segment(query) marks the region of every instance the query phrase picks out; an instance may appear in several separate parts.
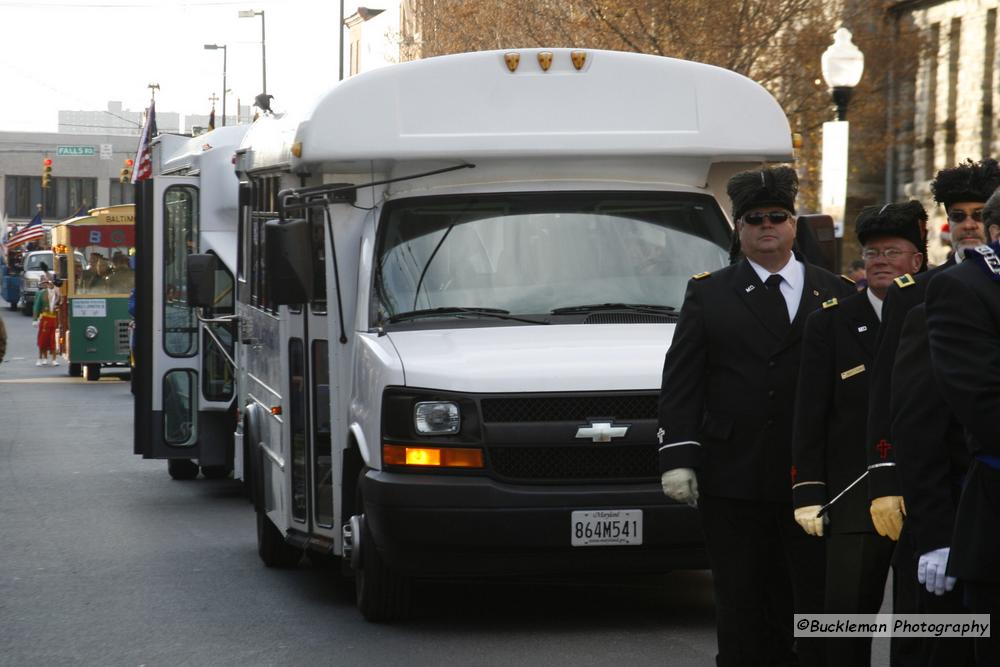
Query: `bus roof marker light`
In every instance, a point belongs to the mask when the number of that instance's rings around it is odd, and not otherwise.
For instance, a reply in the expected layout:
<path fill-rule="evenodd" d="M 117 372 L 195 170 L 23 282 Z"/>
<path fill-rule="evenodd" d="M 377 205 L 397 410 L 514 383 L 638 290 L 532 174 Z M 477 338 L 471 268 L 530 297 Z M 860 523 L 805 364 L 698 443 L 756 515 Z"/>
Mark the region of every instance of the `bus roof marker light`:
<path fill-rule="evenodd" d="M 297 158 L 301 158 L 302 154 L 302 141 L 297 141 L 292 144 L 291 149 L 291 154 Z"/>
<path fill-rule="evenodd" d="M 587 56 L 586 52 L 581 50 L 573 50 L 570 55 L 572 62 L 576 70 L 581 70 L 584 66 L 586 62 Z"/>
<path fill-rule="evenodd" d="M 548 71 L 552 65 L 553 57 L 553 53 L 549 51 L 544 51 L 538 53 L 537 57 L 539 65 L 543 71 Z"/>
<path fill-rule="evenodd" d="M 519 65 L 520 59 L 520 54 L 516 52 L 509 52 L 504 54 L 504 60 L 508 70 L 512 73 L 516 72 Z"/>
<path fill-rule="evenodd" d="M 282 414 L 282 410 L 281 406 L 272 406 L 270 409 L 271 414 L 274 415 L 280 415 Z"/>

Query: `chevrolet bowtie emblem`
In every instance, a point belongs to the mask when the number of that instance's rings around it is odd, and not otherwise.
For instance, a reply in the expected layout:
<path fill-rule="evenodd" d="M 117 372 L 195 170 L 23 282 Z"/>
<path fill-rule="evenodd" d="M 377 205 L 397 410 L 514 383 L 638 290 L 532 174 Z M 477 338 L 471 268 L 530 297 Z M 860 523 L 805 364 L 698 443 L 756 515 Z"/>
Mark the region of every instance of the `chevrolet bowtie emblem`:
<path fill-rule="evenodd" d="M 613 438 L 624 437 L 629 429 L 629 425 L 616 425 L 612 422 L 604 421 L 591 421 L 589 426 L 580 426 L 577 430 L 575 437 L 579 439 L 590 439 L 594 442 L 610 442 Z"/>

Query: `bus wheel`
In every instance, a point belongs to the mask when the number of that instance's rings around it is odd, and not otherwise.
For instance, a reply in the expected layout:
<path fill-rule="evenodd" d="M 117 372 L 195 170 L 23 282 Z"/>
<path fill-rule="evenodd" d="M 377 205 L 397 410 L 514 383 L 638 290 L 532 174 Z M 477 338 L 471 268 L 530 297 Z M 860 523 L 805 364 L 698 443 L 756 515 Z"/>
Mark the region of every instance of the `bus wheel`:
<path fill-rule="evenodd" d="M 232 467 L 225 465 L 218 465 L 216 466 L 201 466 L 201 474 L 207 479 L 224 479 L 228 477 L 232 471 Z"/>
<path fill-rule="evenodd" d="M 100 364 L 85 364 L 83 367 L 83 376 L 88 381 L 98 381 L 101 375 L 101 368 Z"/>
<path fill-rule="evenodd" d="M 74 377 L 81 377 L 83 369 L 80 363 L 71 362 L 67 366 L 69 376 Z"/>
<path fill-rule="evenodd" d="M 171 478 L 175 480 L 191 480 L 197 477 L 199 469 L 198 465 L 188 459 L 168 459 L 168 472 Z"/>
<path fill-rule="evenodd" d="M 387 566 L 379 554 L 366 521 L 362 518 L 362 542 L 354 548 L 360 548 L 361 567 L 355 571 L 355 587 L 357 607 L 368 621 L 379 622 L 402 620 L 408 616 L 410 604 L 411 582 L 408 578 L 395 572 Z"/>

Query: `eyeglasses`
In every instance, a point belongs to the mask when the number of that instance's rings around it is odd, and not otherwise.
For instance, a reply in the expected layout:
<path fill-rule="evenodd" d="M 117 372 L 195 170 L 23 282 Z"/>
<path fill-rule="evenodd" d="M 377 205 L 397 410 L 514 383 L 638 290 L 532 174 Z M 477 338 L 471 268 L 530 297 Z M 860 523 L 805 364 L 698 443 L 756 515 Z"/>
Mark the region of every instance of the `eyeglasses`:
<path fill-rule="evenodd" d="M 782 211 L 773 211 L 768 213 L 760 212 L 749 213 L 743 216 L 743 222 L 750 225 L 755 226 L 763 224 L 766 217 L 772 224 L 780 224 L 785 222 L 791 217 L 789 213 Z"/>
<path fill-rule="evenodd" d="M 871 248 L 866 248 L 862 250 L 861 257 L 866 260 L 872 260 L 882 256 L 888 260 L 893 261 L 905 255 L 909 255 L 918 254 L 914 251 L 906 251 L 894 248 L 889 248 L 882 250 Z"/>
<path fill-rule="evenodd" d="M 953 209 L 948 212 L 948 219 L 953 222 L 958 223 L 963 223 L 969 215 L 976 222 L 983 222 L 983 209 L 976 209 L 970 214 L 961 209 Z"/>

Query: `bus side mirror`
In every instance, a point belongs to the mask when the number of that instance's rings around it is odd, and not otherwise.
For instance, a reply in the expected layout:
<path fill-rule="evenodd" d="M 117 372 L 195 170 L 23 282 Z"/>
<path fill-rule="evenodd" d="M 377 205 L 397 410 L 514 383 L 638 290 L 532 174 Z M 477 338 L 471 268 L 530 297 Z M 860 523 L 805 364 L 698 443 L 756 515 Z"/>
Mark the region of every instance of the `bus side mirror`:
<path fill-rule="evenodd" d="M 273 306 L 305 303 L 311 300 L 313 285 L 313 271 L 314 255 L 312 230 L 306 219 L 292 219 L 283 221 L 273 220 L 266 223 L 264 229 L 266 277 L 269 303 Z"/>
<path fill-rule="evenodd" d="M 187 256 L 187 301 L 190 306 L 197 307 L 209 308 L 214 306 L 215 292 L 215 282 L 216 256 L 211 254 L 193 254 Z"/>

